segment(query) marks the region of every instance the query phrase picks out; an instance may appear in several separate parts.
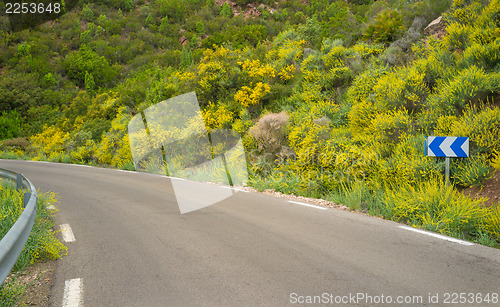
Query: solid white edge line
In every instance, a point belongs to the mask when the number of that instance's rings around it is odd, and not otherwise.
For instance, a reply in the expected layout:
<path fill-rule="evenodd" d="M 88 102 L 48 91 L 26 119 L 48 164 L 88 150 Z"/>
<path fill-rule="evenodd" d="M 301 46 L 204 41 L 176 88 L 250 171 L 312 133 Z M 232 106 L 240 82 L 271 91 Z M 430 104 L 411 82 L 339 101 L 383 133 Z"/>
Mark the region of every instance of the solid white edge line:
<path fill-rule="evenodd" d="M 69 224 L 61 224 L 59 228 L 61 232 L 63 239 L 66 242 L 74 242 L 75 240 L 75 238 L 71 228 Z"/>
<path fill-rule="evenodd" d="M 62 305 L 64 307 L 78 307 L 83 305 L 82 302 L 82 295 L 83 287 L 82 279 L 80 278 L 75 279 L 66 280 L 65 282 L 64 293 Z"/>
<path fill-rule="evenodd" d="M 461 240 L 447 236 L 427 231 L 412 227 L 406 226 L 399 226 L 399 228 L 419 233 L 437 238 L 441 239 L 460 244 L 469 246 L 474 245 L 474 243 Z"/>
<path fill-rule="evenodd" d="M 234 189 L 234 190 L 239 192 L 250 193 L 249 191 L 241 189 L 235 188 Z"/>
<path fill-rule="evenodd" d="M 300 202 L 294 201 L 289 201 L 287 202 L 292 203 L 304 206 L 318 209 L 323 210 L 327 210 L 327 208 L 314 205 Z"/>

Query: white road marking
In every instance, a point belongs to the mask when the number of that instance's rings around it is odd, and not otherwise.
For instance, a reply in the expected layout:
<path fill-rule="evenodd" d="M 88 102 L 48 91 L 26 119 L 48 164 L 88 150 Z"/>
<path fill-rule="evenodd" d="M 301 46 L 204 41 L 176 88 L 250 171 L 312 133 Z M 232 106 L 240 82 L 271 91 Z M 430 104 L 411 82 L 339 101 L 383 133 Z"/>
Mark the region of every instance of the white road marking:
<path fill-rule="evenodd" d="M 83 300 L 82 296 L 83 288 L 83 283 L 81 278 L 66 280 L 65 283 L 64 293 L 62 307 L 76 307 L 83 305 L 82 299 Z"/>
<path fill-rule="evenodd" d="M 25 160 L 26 162 L 39 163 L 45 163 L 50 164 L 54 162 L 44 161 L 39 161 L 29 160 Z"/>
<path fill-rule="evenodd" d="M 399 228 L 400 228 L 415 232 L 434 237 L 452 242 L 460 244 L 469 246 L 474 245 L 474 243 L 461 240 L 457 239 L 447 236 L 427 231 L 407 226 L 399 226 Z"/>
<path fill-rule="evenodd" d="M 75 164 L 69 164 L 71 165 L 83 167 L 92 168 L 94 167 L 89 165 Z"/>
<path fill-rule="evenodd" d="M 249 193 L 249 191 L 237 188 L 234 188 L 235 192 L 236 191 L 242 192 Z"/>
<path fill-rule="evenodd" d="M 184 181 L 188 181 L 186 179 L 182 178 L 175 177 L 165 176 L 166 177 L 170 179 L 174 179 Z"/>
<path fill-rule="evenodd" d="M 314 208 L 322 210 L 327 210 L 327 208 L 323 207 L 310 204 L 299 202 L 293 201 L 289 201 L 287 202 L 292 203 L 300 205 Z"/>
<path fill-rule="evenodd" d="M 60 225 L 60 228 L 63 239 L 66 242 L 71 242 L 75 241 L 75 238 L 71 228 L 69 224 L 64 224 Z"/>
<path fill-rule="evenodd" d="M 130 173 L 137 173 L 134 171 L 124 170 L 120 169 L 115 169 L 116 171 Z"/>

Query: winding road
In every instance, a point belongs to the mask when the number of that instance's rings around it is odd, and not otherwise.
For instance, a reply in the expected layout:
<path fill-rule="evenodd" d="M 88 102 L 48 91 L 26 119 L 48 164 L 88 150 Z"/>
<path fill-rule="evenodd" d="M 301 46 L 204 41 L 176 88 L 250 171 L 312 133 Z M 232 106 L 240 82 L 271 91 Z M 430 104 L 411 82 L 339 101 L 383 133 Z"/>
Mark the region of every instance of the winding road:
<path fill-rule="evenodd" d="M 455 242 L 402 228 L 400 224 L 339 209 L 322 210 L 289 202 L 285 199 L 257 193 L 238 193 L 212 206 L 180 215 L 170 178 L 148 174 L 74 165 L 40 162 L 0 160 L 0 167 L 22 173 L 29 178 L 40 192 L 53 191 L 60 195 L 56 223 L 70 225 L 76 241 L 67 243 L 69 254 L 60 260 L 55 276 L 51 305 L 58 306 L 68 302 L 65 286 L 68 280 L 80 279 L 83 291 L 80 298 L 84 306 L 280 306 L 295 305 L 366 306 L 439 306 L 464 292 L 469 302 L 460 306 L 497 306 L 500 292 L 500 250 L 462 242 Z M 477 293 L 484 297 L 488 294 L 490 302 L 476 303 Z M 497 293 L 497 303 L 490 301 Z"/>

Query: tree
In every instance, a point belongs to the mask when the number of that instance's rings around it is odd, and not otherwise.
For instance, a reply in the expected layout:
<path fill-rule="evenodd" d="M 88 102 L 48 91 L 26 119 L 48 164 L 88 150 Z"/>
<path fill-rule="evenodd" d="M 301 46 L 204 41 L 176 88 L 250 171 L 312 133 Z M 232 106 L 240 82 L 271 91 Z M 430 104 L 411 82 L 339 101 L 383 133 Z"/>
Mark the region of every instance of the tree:
<path fill-rule="evenodd" d="M 85 72 L 85 89 L 89 92 L 93 92 L 95 89 L 96 85 L 94 79 L 94 77 L 89 72 Z"/>
<path fill-rule="evenodd" d="M 169 27 L 169 23 L 168 16 L 166 16 L 162 18 L 161 21 L 159 28 L 160 33 L 165 34 L 167 34 Z"/>
<path fill-rule="evenodd" d="M 89 8 L 87 4 L 83 7 L 82 11 L 82 15 L 84 20 L 88 22 L 92 21 L 94 18 L 94 12 Z"/>
<path fill-rule="evenodd" d="M 19 135 L 20 127 L 20 121 L 18 112 L 14 110 L 8 113 L 4 112 L 3 112 L 1 117 L 0 115 L 0 140 L 9 139 L 16 137 Z"/>
<path fill-rule="evenodd" d="M 68 76 L 77 81 L 82 85 L 85 85 L 86 77 L 87 73 L 91 74 L 97 86 L 109 85 L 117 73 L 103 56 L 102 58 L 87 45 L 82 45 L 79 51 L 68 54 L 64 62 L 64 66 Z"/>
<path fill-rule="evenodd" d="M 192 63 L 193 59 L 193 56 L 191 51 L 188 47 L 184 46 L 182 50 L 180 62 L 180 66 L 184 69 L 188 68 Z"/>
<path fill-rule="evenodd" d="M 233 15 L 233 13 L 230 6 L 229 6 L 227 2 L 225 2 L 222 7 L 220 13 L 221 16 L 225 16 L 231 18 Z"/>
<path fill-rule="evenodd" d="M 132 10 L 135 6 L 134 2 L 132 1 L 134 0 L 125 0 L 122 2 L 122 6 L 123 10 L 127 11 L 127 12 Z"/>

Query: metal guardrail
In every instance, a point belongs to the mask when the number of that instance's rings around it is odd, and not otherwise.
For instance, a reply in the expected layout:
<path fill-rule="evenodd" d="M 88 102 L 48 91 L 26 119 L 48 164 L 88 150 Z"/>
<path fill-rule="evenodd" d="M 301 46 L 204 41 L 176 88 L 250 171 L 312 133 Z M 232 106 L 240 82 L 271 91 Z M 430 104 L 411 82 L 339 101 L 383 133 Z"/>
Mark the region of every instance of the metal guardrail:
<path fill-rule="evenodd" d="M 25 245 L 29 236 L 36 217 L 37 207 L 37 194 L 34 186 L 24 175 L 0 168 L 0 177 L 11 179 L 17 183 L 17 189 L 24 188 L 28 190 L 28 192 L 24 194 L 24 210 L 18 219 L 5 236 L 0 240 L 0 284 L 4 284 L 3 283 L 15 264 Z"/>

